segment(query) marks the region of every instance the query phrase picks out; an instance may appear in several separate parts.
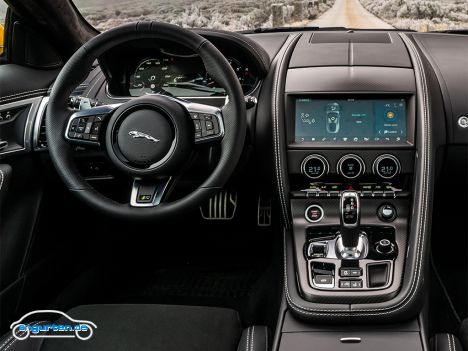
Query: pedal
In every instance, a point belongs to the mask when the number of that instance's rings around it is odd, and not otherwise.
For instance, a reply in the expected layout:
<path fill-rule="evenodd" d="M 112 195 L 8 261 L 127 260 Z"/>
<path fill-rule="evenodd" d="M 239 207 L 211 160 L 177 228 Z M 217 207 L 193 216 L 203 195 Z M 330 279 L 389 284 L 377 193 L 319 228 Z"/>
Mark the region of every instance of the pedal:
<path fill-rule="evenodd" d="M 272 208 L 271 204 L 272 202 L 271 197 L 267 197 L 260 195 L 259 194 L 258 202 L 257 223 L 258 226 L 263 227 L 270 226 L 271 224 L 271 216 Z"/>
<path fill-rule="evenodd" d="M 204 205 L 200 207 L 200 211 L 203 219 L 208 220 L 231 220 L 234 218 L 237 207 L 237 192 L 231 192 L 227 190 L 223 190 L 214 196 L 210 198 L 208 202 Z"/>

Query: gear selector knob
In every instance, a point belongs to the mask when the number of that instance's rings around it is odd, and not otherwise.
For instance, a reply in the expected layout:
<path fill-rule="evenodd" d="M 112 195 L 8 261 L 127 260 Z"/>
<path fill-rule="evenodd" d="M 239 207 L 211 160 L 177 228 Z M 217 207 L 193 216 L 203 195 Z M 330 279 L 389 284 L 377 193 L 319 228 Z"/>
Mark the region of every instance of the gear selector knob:
<path fill-rule="evenodd" d="M 353 191 L 344 191 L 341 196 L 340 203 L 340 231 L 342 239 L 343 245 L 346 247 L 354 247 L 358 246 L 359 236 L 361 232 L 360 227 L 360 201 L 358 192 Z"/>

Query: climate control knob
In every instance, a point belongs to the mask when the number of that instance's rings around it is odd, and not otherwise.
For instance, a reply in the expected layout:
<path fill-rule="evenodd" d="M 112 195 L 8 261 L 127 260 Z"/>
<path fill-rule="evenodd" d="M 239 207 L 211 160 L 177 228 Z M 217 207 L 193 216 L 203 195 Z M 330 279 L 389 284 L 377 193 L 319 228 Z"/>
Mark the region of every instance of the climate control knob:
<path fill-rule="evenodd" d="M 364 173 L 365 169 L 365 164 L 361 157 L 353 154 L 347 154 L 341 158 L 338 162 L 337 167 L 337 173 L 348 179 L 353 179 L 357 178 Z"/>
<path fill-rule="evenodd" d="M 328 162 L 326 158 L 318 154 L 311 154 L 305 158 L 302 162 L 301 167 L 301 172 L 306 176 L 311 179 L 318 179 L 325 175 L 329 173 L 329 166 Z"/>
<path fill-rule="evenodd" d="M 388 154 L 383 154 L 378 157 L 374 162 L 373 166 L 373 170 L 374 174 L 384 179 L 390 179 L 394 177 L 400 173 L 401 169 L 401 165 L 399 161 L 395 156 Z"/>

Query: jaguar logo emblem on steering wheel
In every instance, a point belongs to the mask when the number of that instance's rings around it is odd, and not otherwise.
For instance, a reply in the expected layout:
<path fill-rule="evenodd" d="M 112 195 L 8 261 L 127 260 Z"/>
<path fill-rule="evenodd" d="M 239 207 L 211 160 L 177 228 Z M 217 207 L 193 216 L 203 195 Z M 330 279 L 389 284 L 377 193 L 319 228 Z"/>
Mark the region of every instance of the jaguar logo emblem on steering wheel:
<path fill-rule="evenodd" d="M 148 140 L 152 141 L 156 143 L 158 143 L 160 140 L 152 136 L 142 132 L 138 131 L 130 131 L 128 134 L 134 138 L 144 138 Z"/>

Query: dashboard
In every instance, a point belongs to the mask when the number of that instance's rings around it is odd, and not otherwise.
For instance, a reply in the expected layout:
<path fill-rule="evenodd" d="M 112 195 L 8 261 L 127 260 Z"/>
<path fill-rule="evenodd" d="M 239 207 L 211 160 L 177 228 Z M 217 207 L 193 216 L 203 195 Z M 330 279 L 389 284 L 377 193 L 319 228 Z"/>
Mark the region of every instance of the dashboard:
<path fill-rule="evenodd" d="M 466 36 L 386 32 L 305 31 L 286 33 L 254 33 L 242 37 L 211 32 L 203 34 L 223 53 L 235 72 L 245 94 L 253 97 L 255 102 L 247 109 L 248 141 L 255 150 L 243 164 L 264 176 L 260 186 L 274 184 L 280 210 L 291 237 L 287 236 L 288 289 L 296 295 L 294 303 L 303 306 L 295 312 L 310 319 L 309 309 L 319 310 L 329 303 L 336 304 L 344 317 L 357 305 L 389 303 L 415 281 L 413 258 L 424 249 L 424 221 L 431 206 L 429 194 L 441 162 L 434 162 L 436 149 L 468 145 L 468 107 L 466 97 L 466 71 L 463 48 L 468 44 Z M 220 106 L 225 102 L 225 90 L 208 75 L 199 57 L 179 45 L 158 40 L 139 40 L 115 47 L 99 58 L 99 64 L 74 94 L 88 97 L 107 104 L 148 94 L 163 94 Z M 360 262 L 353 288 L 341 275 L 342 262 L 324 253 L 323 238 L 335 236 L 340 223 L 338 204 L 344 191 L 356 191 L 361 198 L 362 223 L 371 240 L 369 260 Z M 48 97 L 11 102 L 13 93 L 0 108 L 1 137 L 9 141 L 7 153 L 46 150 L 48 141 L 44 137 L 44 114 Z M 85 170 L 87 179 L 106 179 L 109 174 L 102 159 L 88 159 L 84 155 L 78 168 Z M 382 240 L 388 240 L 396 250 L 389 256 L 374 252 Z M 210 169 L 211 155 L 198 167 Z"/>

